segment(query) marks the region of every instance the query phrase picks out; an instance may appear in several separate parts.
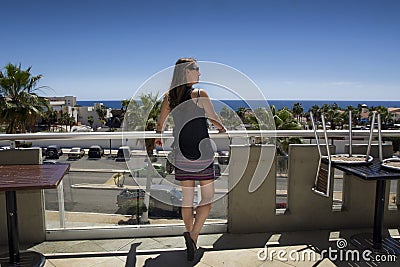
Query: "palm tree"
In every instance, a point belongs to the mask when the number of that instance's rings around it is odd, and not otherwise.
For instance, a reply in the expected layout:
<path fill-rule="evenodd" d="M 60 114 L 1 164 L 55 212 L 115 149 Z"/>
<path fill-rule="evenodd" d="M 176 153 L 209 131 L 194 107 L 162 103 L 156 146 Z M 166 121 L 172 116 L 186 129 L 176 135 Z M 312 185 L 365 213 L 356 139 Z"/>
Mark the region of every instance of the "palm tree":
<path fill-rule="evenodd" d="M 124 119 L 124 129 L 130 131 L 151 131 L 155 130 L 156 122 L 161 111 L 161 100 L 159 100 L 158 93 L 154 95 L 151 93 L 147 94 L 142 94 L 138 100 L 131 100 L 126 111 Z M 146 195 L 144 199 L 144 205 L 147 211 L 143 212 L 141 219 L 142 222 L 148 222 L 148 210 L 150 198 L 149 197 L 151 183 L 150 168 L 151 163 L 153 160 L 153 150 L 155 146 L 155 138 L 145 138 L 145 146 L 147 154 L 150 159 L 147 164 L 148 178 L 149 179 L 146 183 L 146 190 L 145 188 Z"/>
<path fill-rule="evenodd" d="M 261 108 L 256 108 L 254 111 L 255 117 L 256 115 L 256 120 L 259 125 L 259 129 L 263 130 L 267 130 L 271 128 L 273 123 L 273 118 L 270 117 L 271 113 L 270 111 L 269 113 L 265 107 L 259 107 Z"/>
<path fill-rule="evenodd" d="M 68 125 L 69 127 L 69 131 L 73 130 L 72 129 L 72 126 L 75 125 L 75 118 L 67 113 L 63 113 L 61 117 L 61 120 L 62 124 L 66 126 L 66 131 L 68 131 Z"/>
<path fill-rule="evenodd" d="M 91 114 L 90 117 L 89 115 L 87 119 L 89 124 L 91 128 L 93 127 L 94 119 L 94 118 Z"/>
<path fill-rule="evenodd" d="M 140 100 L 131 100 L 127 109 L 125 116 L 124 122 L 126 130 L 137 131 L 144 131 L 142 130 L 150 131 L 154 131 L 156 126 L 156 122 L 161 110 L 161 100 L 158 99 L 158 94 L 154 95 L 152 93 L 146 94 L 148 95 L 143 94 L 140 96 Z M 147 153 L 151 158 L 153 152 L 155 139 L 151 138 L 152 139 L 145 139 L 145 144 Z"/>
<path fill-rule="evenodd" d="M 121 105 L 123 110 L 126 111 L 128 107 L 130 100 L 126 99 L 125 99 L 121 101 Z"/>
<path fill-rule="evenodd" d="M 245 120 L 245 118 L 246 108 L 242 107 L 239 107 L 236 112 L 239 117 L 243 123 Z"/>
<path fill-rule="evenodd" d="M 382 106 L 378 106 L 376 107 L 372 107 L 369 109 L 370 115 L 371 117 L 373 111 L 377 111 L 380 114 L 382 126 L 383 129 L 385 129 L 388 127 L 385 125 L 392 123 L 393 123 L 393 114 L 390 113 L 386 107 Z"/>
<path fill-rule="evenodd" d="M 152 120 L 156 121 L 160 112 L 161 102 L 158 98 L 158 94 L 154 95 L 150 93 L 146 95 L 144 94 L 140 96 L 140 99 L 136 100 L 131 100 L 127 109 L 125 117 L 126 121 L 124 120 L 125 126 L 128 130 L 135 131 L 151 130 L 151 122 L 149 125 L 148 122 Z"/>
<path fill-rule="evenodd" d="M 277 130 L 299 130 L 302 128 L 300 124 L 293 118 L 293 114 L 285 107 L 278 111 L 276 111 L 275 106 L 272 105 L 271 108 L 272 113 L 273 113 L 275 124 Z M 300 138 L 296 137 L 285 137 L 283 138 L 278 138 L 277 141 L 277 150 L 280 155 L 287 155 L 289 144 L 298 143 L 302 143 Z"/>
<path fill-rule="evenodd" d="M 323 113 L 327 113 L 330 108 L 331 108 L 330 105 L 327 104 L 323 104 L 320 109 L 320 112 Z"/>
<path fill-rule="evenodd" d="M 57 120 L 57 111 L 55 111 L 51 106 L 47 111 L 42 114 L 42 119 L 46 124 L 47 122 L 48 127 L 48 131 L 51 131 L 51 127 Z"/>
<path fill-rule="evenodd" d="M 350 105 L 351 106 L 347 106 L 347 107 L 342 114 L 343 123 L 349 124 L 349 114 L 351 110 L 352 115 L 351 122 L 353 126 L 358 124 L 360 114 L 359 114 L 357 109 Z M 343 127 L 342 128 L 343 130 Z"/>
<path fill-rule="evenodd" d="M 103 105 L 99 105 L 101 106 L 97 107 L 96 112 L 101 123 L 104 124 L 105 122 L 105 118 L 107 114 L 107 108 Z"/>
<path fill-rule="evenodd" d="M 301 125 L 295 120 L 292 113 L 285 107 L 280 110 L 274 114 L 273 113 L 276 127 L 277 130 L 299 130 L 301 129 Z"/>
<path fill-rule="evenodd" d="M 325 116 L 326 121 L 329 122 L 331 128 L 333 131 L 336 127 L 336 125 L 342 125 L 343 123 L 342 117 L 339 111 L 340 110 L 339 106 L 335 103 L 331 105 L 325 104 L 322 107 L 323 112 Z"/>
<path fill-rule="evenodd" d="M 7 124 L 6 133 L 13 134 L 19 131 L 24 132 L 28 129 L 32 130 L 32 128 L 36 123 L 37 119 L 45 112 L 45 108 L 49 109 L 49 102 L 46 98 L 40 97 L 35 92 L 45 87 L 37 87 L 38 82 L 42 77 L 42 75 L 32 76 L 30 67 L 25 70 L 21 69 L 21 65 L 17 66 L 10 63 L 4 67 L 5 71 L 0 73 L 0 94 L 1 100 L 0 105 L 0 121 Z"/>
<path fill-rule="evenodd" d="M 302 115 L 304 110 L 301 103 L 298 102 L 294 104 L 292 108 L 293 115 L 296 116 L 297 121 L 300 121 L 300 119 Z"/>
<path fill-rule="evenodd" d="M 242 122 L 239 118 L 236 112 L 235 112 L 231 109 L 225 106 L 221 109 L 220 113 L 220 117 L 222 122 L 226 127 L 228 129 L 234 129 L 237 127 L 241 126 L 241 128 L 244 128 L 244 126 Z"/>
<path fill-rule="evenodd" d="M 318 105 L 313 105 L 308 111 L 308 113 L 312 112 L 313 116 L 314 122 L 318 122 L 320 117 L 320 109 Z M 308 122 L 309 127 L 311 126 L 310 122 Z"/>

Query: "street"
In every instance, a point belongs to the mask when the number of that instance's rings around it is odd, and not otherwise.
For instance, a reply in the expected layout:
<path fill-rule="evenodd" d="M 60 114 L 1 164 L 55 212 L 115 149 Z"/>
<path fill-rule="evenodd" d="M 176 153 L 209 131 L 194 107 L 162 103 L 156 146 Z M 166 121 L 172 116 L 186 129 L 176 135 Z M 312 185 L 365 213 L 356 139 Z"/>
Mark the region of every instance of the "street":
<path fill-rule="evenodd" d="M 88 159 L 87 156 L 77 160 L 68 160 L 67 156 L 63 155 L 57 162 L 62 163 L 67 163 L 71 165 L 69 174 L 66 175 L 63 180 L 64 188 L 65 211 L 76 212 L 84 212 L 114 214 L 126 214 L 126 210 L 121 209 L 117 205 L 117 197 L 124 187 L 116 187 L 113 175 L 123 171 L 127 172 L 118 180 L 125 187 L 140 185 L 141 188 L 145 189 L 147 177 L 134 178 L 130 176 L 127 165 L 124 161 L 118 162 L 113 158 L 108 156 L 104 156 L 100 159 Z M 46 210 L 58 210 L 57 189 L 45 190 L 45 206 Z M 210 216 L 214 218 L 224 218 L 226 214 L 227 199 L 225 198 L 214 203 Z M 164 178 L 156 174 L 152 179 L 152 184 L 170 185 L 179 188 L 178 184 L 173 175 L 168 175 Z M 227 186 L 227 175 L 224 174 L 215 181 L 216 193 L 216 198 L 219 199 L 225 194 Z M 134 155 L 128 162 L 130 169 L 146 168 L 147 164 L 143 155 Z M 165 166 L 165 159 L 161 158 L 154 164 L 161 164 Z M 226 165 L 221 166 L 222 172 L 226 167 Z"/>

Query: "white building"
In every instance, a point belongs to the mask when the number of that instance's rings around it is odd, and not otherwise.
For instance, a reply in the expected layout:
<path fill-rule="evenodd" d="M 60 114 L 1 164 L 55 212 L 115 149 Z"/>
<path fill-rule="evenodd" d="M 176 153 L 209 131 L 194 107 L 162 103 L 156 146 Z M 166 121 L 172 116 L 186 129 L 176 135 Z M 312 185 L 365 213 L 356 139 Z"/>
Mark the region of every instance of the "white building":
<path fill-rule="evenodd" d="M 62 97 L 47 97 L 50 103 L 50 106 L 52 106 L 54 110 L 65 113 L 68 113 L 69 115 L 74 117 L 76 122 L 78 121 L 77 117 L 78 119 L 77 112 L 74 107 L 76 106 L 76 97 L 72 96 L 64 96 Z"/>
<path fill-rule="evenodd" d="M 63 107 L 72 107 L 76 106 L 76 97 L 72 96 L 64 96 L 62 97 L 47 97 L 47 99 L 49 99 L 51 107 L 52 105 L 56 110 L 60 110 Z"/>
<path fill-rule="evenodd" d="M 392 114 L 394 122 L 399 122 L 400 120 L 400 108 L 388 108 L 388 112 Z"/>
<path fill-rule="evenodd" d="M 89 116 L 92 116 L 94 121 L 92 127 L 94 130 L 105 125 L 100 122 L 100 120 L 96 111 L 97 108 L 100 108 L 103 103 L 94 103 L 94 106 L 76 107 L 75 108 L 77 112 L 77 120 L 78 124 L 91 126 L 90 125 L 88 121 Z M 105 119 L 111 118 L 112 116 L 111 112 L 112 108 L 108 108 L 106 114 Z"/>
<path fill-rule="evenodd" d="M 64 113 L 66 113 L 75 118 L 77 125 L 86 125 L 90 126 L 90 123 L 88 121 L 89 116 L 92 116 L 94 121 L 92 127 L 93 129 L 97 129 L 99 127 L 104 126 L 100 121 L 96 111 L 97 108 L 100 108 L 103 103 L 94 103 L 94 106 L 87 106 L 81 107 L 77 106 L 76 96 L 67 96 L 59 97 L 53 96 L 55 97 L 46 97 L 49 99 L 50 103 L 54 110 Z M 107 111 L 105 118 L 107 119 L 112 117 L 111 111 L 110 107 Z"/>

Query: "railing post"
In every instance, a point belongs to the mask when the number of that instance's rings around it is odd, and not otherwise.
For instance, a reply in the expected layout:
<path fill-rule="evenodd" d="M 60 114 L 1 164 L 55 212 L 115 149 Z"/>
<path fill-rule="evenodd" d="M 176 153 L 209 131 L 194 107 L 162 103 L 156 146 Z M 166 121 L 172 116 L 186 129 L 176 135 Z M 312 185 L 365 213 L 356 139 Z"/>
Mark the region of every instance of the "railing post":
<path fill-rule="evenodd" d="M 144 197 L 144 204 L 146 207 L 146 211 L 143 212 L 140 221 L 143 223 L 148 223 L 148 215 L 150 207 L 149 207 L 151 188 L 152 181 L 151 170 L 151 165 L 152 167 L 151 159 L 152 158 L 148 157 L 147 164 L 147 168 L 146 187 L 146 193 Z"/>
<path fill-rule="evenodd" d="M 65 204 L 64 206 L 65 201 L 64 196 L 63 182 L 62 179 L 58 187 L 57 188 L 58 197 L 59 207 L 60 226 L 60 228 L 65 228 Z"/>

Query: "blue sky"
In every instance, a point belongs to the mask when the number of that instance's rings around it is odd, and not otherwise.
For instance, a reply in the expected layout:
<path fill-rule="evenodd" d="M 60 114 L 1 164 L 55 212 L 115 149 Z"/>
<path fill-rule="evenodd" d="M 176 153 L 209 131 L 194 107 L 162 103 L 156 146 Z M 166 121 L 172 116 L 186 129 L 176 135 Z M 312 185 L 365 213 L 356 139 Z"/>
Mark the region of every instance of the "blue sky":
<path fill-rule="evenodd" d="M 131 97 L 144 81 L 157 72 L 172 65 L 180 57 L 194 57 L 199 60 L 219 62 L 237 69 L 247 75 L 257 84 L 268 99 L 400 100 L 400 1 L 379 0 L 375 1 L 363 0 L 310 0 L 220 1 L 216 0 L 186 1 L 69 0 L 65 1 L 24 0 L 8 1 L 2 0 L 1 6 L 0 66 L 10 63 L 21 63 L 23 67 L 32 66 L 32 74 L 43 74 L 41 85 L 50 86 L 54 91 L 45 91 L 45 95 L 75 95 L 79 100 L 102 99 L 115 100 Z"/>

